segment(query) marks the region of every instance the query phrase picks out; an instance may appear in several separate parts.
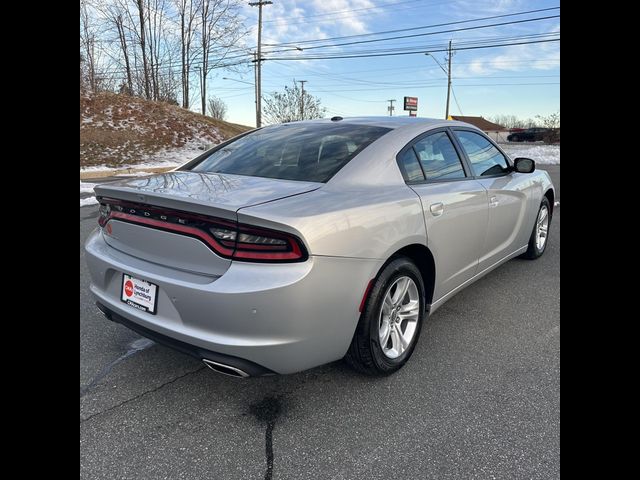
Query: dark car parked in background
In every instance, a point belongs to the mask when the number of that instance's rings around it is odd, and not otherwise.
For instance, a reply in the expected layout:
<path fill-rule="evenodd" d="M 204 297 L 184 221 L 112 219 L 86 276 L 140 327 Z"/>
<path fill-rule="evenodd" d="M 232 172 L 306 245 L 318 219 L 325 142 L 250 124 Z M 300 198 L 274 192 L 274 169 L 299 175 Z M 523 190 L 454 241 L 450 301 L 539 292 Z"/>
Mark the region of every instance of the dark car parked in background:
<path fill-rule="evenodd" d="M 544 135 L 548 133 L 549 129 L 545 128 L 530 128 L 523 130 L 514 132 L 510 134 L 506 139 L 510 142 L 537 141 L 544 141 Z"/>

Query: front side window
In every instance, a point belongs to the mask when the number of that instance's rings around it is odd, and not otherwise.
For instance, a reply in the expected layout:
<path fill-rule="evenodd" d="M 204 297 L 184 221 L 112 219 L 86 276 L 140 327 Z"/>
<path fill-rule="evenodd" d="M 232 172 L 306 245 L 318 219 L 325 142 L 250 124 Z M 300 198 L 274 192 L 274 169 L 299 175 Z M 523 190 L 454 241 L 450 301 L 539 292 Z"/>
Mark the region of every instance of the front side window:
<path fill-rule="evenodd" d="M 475 175 L 478 176 L 490 176 L 508 173 L 509 169 L 508 162 L 502 153 L 490 142 L 483 136 L 475 132 L 458 130 L 455 133 L 468 157 Z"/>
<path fill-rule="evenodd" d="M 450 139 L 446 132 L 438 132 L 422 139 L 415 144 L 414 148 L 425 174 L 427 180 L 440 180 L 460 178 L 464 178 L 465 174 L 459 157 Z"/>
<path fill-rule="evenodd" d="M 376 126 L 347 124 L 297 124 L 293 123 L 264 128 L 246 135 L 217 150 L 189 169 L 196 172 L 223 173 L 280 179 L 318 182 L 326 182 L 355 156 L 367 146 L 391 130 Z"/>

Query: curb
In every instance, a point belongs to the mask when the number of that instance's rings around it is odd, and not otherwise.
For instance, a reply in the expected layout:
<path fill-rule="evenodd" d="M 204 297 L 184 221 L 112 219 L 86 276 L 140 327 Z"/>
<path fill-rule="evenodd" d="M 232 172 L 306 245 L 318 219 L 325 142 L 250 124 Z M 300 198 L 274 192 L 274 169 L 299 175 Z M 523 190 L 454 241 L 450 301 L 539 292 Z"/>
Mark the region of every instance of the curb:
<path fill-rule="evenodd" d="M 128 174 L 140 172 L 160 173 L 172 170 L 178 166 L 172 166 L 170 167 L 160 167 L 138 168 L 130 168 L 116 169 L 102 170 L 80 171 L 80 179 L 83 180 L 83 179 L 108 177 L 117 175 L 122 174 Z"/>

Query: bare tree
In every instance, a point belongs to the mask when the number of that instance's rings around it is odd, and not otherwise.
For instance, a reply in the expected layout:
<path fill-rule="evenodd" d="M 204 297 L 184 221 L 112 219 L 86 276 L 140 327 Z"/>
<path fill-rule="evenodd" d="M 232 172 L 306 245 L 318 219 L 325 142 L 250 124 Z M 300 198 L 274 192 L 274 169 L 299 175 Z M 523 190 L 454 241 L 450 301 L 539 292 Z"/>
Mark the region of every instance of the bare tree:
<path fill-rule="evenodd" d="M 532 128 L 536 127 L 540 124 L 537 120 L 529 118 L 525 120 L 523 120 L 514 115 L 505 115 L 501 114 L 490 117 L 490 120 L 498 124 L 510 129 L 515 128 Z M 537 115 L 536 118 L 540 118 Z"/>
<path fill-rule="evenodd" d="M 189 108 L 195 95 L 201 95 L 201 112 L 206 113 L 207 78 L 215 68 L 228 68 L 226 57 L 230 51 L 236 51 L 237 40 L 246 34 L 240 15 L 241 0 L 81 0 L 81 87 L 93 90 L 104 88 L 119 92 L 142 96 L 151 100 L 174 102 L 181 98 L 183 107 Z M 200 89 L 194 88 L 192 81 L 200 81 Z M 198 69 L 199 76 L 194 75 L 193 68 Z"/>
<path fill-rule="evenodd" d="M 155 100 L 159 100 L 164 96 L 164 92 L 161 92 L 161 86 L 165 83 L 160 81 L 160 69 L 163 62 L 161 56 L 167 52 L 164 36 L 165 4 L 165 0 L 147 0 L 147 9 L 148 13 L 147 24 L 147 34 L 148 56 L 150 60 L 149 70 L 151 79 L 152 97 Z"/>
<path fill-rule="evenodd" d="M 543 127 L 550 129 L 555 129 L 560 128 L 560 112 L 556 112 L 547 116 L 536 115 L 536 118 L 539 119 Z"/>
<path fill-rule="evenodd" d="M 96 35 L 90 14 L 89 13 L 87 1 L 80 1 L 80 22 L 81 69 L 81 76 L 84 72 L 85 81 L 88 85 L 89 89 L 94 92 L 97 90 L 96 65 L 95 47 L 96 39 Z"/>
<path fill-rule="evenodd" d="M 209 116 L 215 119 L 224 120 L 227 112 L 227 106 L 224 101 L 216 97 L 213 97 L 208 100 L 208 108 Z"/>
<path fill-rule="evenodd" d="M 181 73 L 182 95 L 182 106 L 188 109 L 190 105 L 189 91 L 190 81 L 191 57 L 192 39 L 193 41 L 196 20 L 200 6 L 198 0 L 194 4 L 194 0 L 175 0 L 178 14 L 180 21 L 180 36 L 181 58 Z"/>
<path fill-rule="evenodd" d="M 269 97 L 264 99 L 263 117 L 268 124 L 280 123 L 321 118 L 325 116 L 326 112 L 326 108 L 322 107 L 320 99 L 311 95 L 306 89 L 303 94 L 302 90 L 295 81 L 293 87 L 285 86 L 284 92 L 272 92 Z"/>
<path fill-rule="evenodd" d="M 541 122 L 542 126 L 548 129 L 543 138 L 546 143 L 560 143 L 560 111 L 546 116 L 537 115 L 536 118 Z"/>
<path fill-rule="evenodd" d="M 199 7 L 200 15 L 200 35 L 201 59 L 199 71 L 200 81 L 201 110 L 203 115 L 206 114 L 206 83 L 209 72 L 221 64 L 227 56 L 230 50 L 246 33 L 240 19 L 239 13 L 242 4 L 240 0 L 202 0 Z M 210 57 L 213 52 L 214 58 Z"/>
<path fill-rule="evenodd" d="M 128 32 L 132 29 L 131 16 L 126 6 L 121 3 L 122 0 L 116 0 L 112 3 L 104 3 L 98 4 L 98 10 L 102 13 L 105 32 L 112 32 L 114 28 L 117 36 L 117 40 L 124 65 L 126 77 L 120 85 L 119 92 L 134 95 L 132 66 L 130 59 L 129 47 L 130 42 Z"/>
<path fill-rule="evenodd" d="M 146 6 L 144 0 L 135 0 L 138 12 L 139 40 L 141 53 L 142 55 L 144 82 L 144 91 L 146 99 L 151 99 L 151 89 L 149 65 L 147 54 L 145 23 L 147 15 Z"/>
<path fill-rule="evenodd" d="M 500 125 L 506 128 L 523 128 L 524 122 L 516 117 L 515 115 L 496 115 L 492 117 L 491 116 L 490 120 L 495 123 Z"/>

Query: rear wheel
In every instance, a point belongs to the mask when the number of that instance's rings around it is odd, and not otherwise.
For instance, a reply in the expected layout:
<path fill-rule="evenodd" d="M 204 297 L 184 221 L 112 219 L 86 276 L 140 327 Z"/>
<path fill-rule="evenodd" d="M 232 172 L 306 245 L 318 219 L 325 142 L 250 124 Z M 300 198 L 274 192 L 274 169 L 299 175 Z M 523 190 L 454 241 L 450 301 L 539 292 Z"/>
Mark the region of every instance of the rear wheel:
<path fill-rule="evenodd" d="M 521 256 L 528 259 L 535 259 L 540 257 L 545 251 L 547 244 L 551 215 L 551 210 L 549 201 L 547 197 L 543 197 L 529 242 L 527 251 Z"/>
<path fill-rule="evenodd" d="M 425 311 L 425 302 L 424 285 L 420 272 L 414 263 L 406 257 L 397 257 L 385 266 L 374 283 L 367 300 L 349 349 L 345 358 L 350 365 L 361 372 L 372 375 L 385 375 L 395 372 L 405 364 L 413 352 L 420 332 Z"/>

